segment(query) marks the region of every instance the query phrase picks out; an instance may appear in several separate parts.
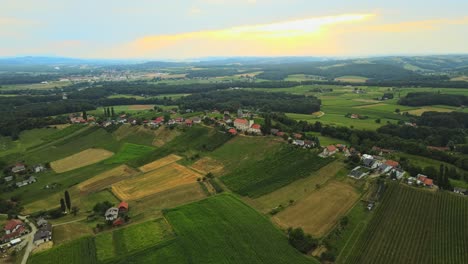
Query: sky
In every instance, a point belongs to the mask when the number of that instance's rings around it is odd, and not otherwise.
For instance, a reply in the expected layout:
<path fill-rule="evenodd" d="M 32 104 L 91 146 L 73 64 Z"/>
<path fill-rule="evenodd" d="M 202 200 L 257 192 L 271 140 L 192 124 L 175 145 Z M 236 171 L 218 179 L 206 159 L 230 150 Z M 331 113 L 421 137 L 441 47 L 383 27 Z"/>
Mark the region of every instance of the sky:
<path fill-rule="evenodd" d="M 62 0 L 0 0 L 0 57 L 23 56 L 57 56 L 100 59 L 189 59 L 206 57 L 253 56 L 316 56 L 339 57 L 393 55 L 416 55 L 468 53 L 468 0 L 462 0 L 390 0 L 209 0 L 174 0 L 170 1 L 152 0 L 82 0 L 78 1 Z"/>

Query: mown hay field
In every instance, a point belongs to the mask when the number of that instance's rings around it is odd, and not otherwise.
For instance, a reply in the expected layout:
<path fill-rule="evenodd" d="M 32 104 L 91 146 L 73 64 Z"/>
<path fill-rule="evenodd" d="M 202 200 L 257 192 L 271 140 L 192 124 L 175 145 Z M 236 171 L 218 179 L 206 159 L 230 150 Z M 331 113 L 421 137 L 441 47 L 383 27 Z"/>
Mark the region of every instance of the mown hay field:
<path fill-rule="evenodd" d="M 314 192 L 308 193 L 310 194 L 279 213 L 273 218 L 276 223 L 285 228 L 292 227 L 302 227 L 306 233 L 310 234 L 315 237 L 321 237 L 331 230 L 343 215 L 344 216 L 359 198 L 359 193 L 351 186 L 344 183 L 334 181 L 327 184 L 323 187 Z"/>
<path fill-rule="evenodd" d="M 66 172 L 96 163 L 111 157 L 114 153 L 104 149 L 97 149 L 91 148 L 72 155 L 62 159 L 51 162 L 51 167 L 55 172 L 60 173 Z"/>
<path fill-rule="evenodd" d="M 161 167 L 139 176 L 133 177 L 130 179 L 124 180 L 112 185 L 112 191 L 116 196 L 122 200 L 137 200 L 150 195 L 167 190 L 171 189 L 175 187 L 196 182 L 196 178 L 202 176 L 196 172 L 176 163 L 171 163 L 171 164 Z"/>
<path fill-rule="evenodd" d="M 175 162 L 182 159 L 182 157 L 172 154 L 163 158 L 147 164 L 143 166 L 139 167 L 139 170 L 146 173 L 147 172 L 158 169 L 165 166 Z"/>
<path fill-rule="evenodd" d="M 347 244 L 345 251 L 349 253 L 340 257 L 340 263 L 383 263 L 409 263 L 413 264 L 434 263 L 447 263 L 451 264 L 468 263 L 468 256 L 467 252 L 468 244 L 468 199 L 446 192 L 439 192 L 435 193 L 396 184 L 390 184 L 384 195 L 382 203 L 376 207 L 375 214 L 356 242 Z"/>
<path fill-rule="evenodd" d="M 78 187 L 81 192 L 95 192 L 101 190 L 129 177 L 138 174 L 138 172 L 132 168 L 126 165 L 122 165 L 115 168 L 97 175 L 79 184 Z"/>

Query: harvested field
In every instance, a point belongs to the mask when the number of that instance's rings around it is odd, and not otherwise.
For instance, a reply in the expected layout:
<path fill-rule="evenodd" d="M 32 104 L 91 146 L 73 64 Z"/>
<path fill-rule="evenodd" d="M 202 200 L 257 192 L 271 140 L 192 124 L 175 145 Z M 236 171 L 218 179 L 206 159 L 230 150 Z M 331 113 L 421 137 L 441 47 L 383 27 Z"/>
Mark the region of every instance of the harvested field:
<path fill-rule="evenodd" d="M 171 189 L 175 187 L 196 182 L 196 179 L 201 176 L 201 175 L 177 163 L 170 163 L 169 165 L 161 166 L 157 169 L 151 170 L 151 171 L 140 176 L 118 182 L 112 186 L 112 190 L 115 195 L 122 200 L 136 200 L 160 192 Z"/>
<path fill-rule="evenodd" d="M 101 161 L 111 157 L 114 153 L 107 150 L 101 149 L 97 149 L 91 148 L 72 155 L 62 159 L 51 162 L 51 167 L 55 172 L 60 173 L 73 170 L 79 168 L 93 164 Z"/>
<path fill-rule="evenodd" d="M 162 167 L 170 164 L 182 159 L 181 157 L 173 154 L 172 154 L 160 159 L 140 167 L 139 166 L 139 170 L 146 173 L 147 172 L 158 169 Z"/>
<path fill-rule="evenodd" d="M 420 116 L 425 112 L 433 111 L 438 112 L 453 112 L 453 110 L 451 109 L 441 108 L 429 106 L 427 106 L 419 109 L 408 111 L 409 114 L 413 115 Z"/>
<path fill-rule="evenodd" d="M 378 106 L 383 106 L 388 104 L 382 103 L 377 103 L 375 104 L 371 104 L 367 105 L 355 106 L 351 108 L 356 108 L 360 109 L 365 108 L 370 108 Z"/>
<path fill-rule="evenodd" d="M 85 224 L 86 223 L 78 222 L 73 222 L 75 223 L 71 223 L 53 227 L 53 241 L 54 245 L 58 245 L 85 236 L 92 235 L 93 233 L 92 228 Z"/>
<path fill-rule="evenodd" d="M 154 108 L 154 105 L 129 105 L 128 108 L 130 110 L 149 110 Z"/>
<path fill-rule="evenodd" d="M 78 187 L 81 192 L 94 192 L 99 191 L 111 185 L 127 178 L 135 175 L 139 173 L 126 165 L 122 165 L 120 166 L 100 174 L 79 184 Z"/>
<path fill-rule="evenodd" d="M 193 164 L 191 167 L 195 170 L 203 174 L 212 173 L 216 175 L 223 171 L 224 167 L 222 163 L 213 159 L 209 157 L 204 157 Z"/>
<path fill-rule="evenodd" d="M 162 127 L 160 128 L 154 132 L 155 136 L 153 143 L 154 146 L 160 147 L 172 140 L 181 134 L 181 133 L 179 130 L 175 129 L 167 129 L 166 127 Z"/>
<path fill-rule="evenodd" d="M 302 227 L 306 233 L 316 237 L 321 237 L 328 233 L 339 220 L 354 204 L 358 200 L 359 196 L 358 192 L 351 186 L 344 183 L 333 181 L 325 186 L 277 214 L 273 219 L 278 224 L 283 227 Z"/>

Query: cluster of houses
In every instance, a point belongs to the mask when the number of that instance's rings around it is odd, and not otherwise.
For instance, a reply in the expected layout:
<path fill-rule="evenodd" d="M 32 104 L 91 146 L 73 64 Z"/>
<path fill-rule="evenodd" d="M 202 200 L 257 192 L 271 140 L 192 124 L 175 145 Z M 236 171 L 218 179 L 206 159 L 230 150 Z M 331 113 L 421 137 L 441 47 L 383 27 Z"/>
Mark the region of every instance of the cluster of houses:
<path fill-rule="evenodd" d="M 247 132 L 249 133 L 256 134 L 260 135 L 262 133 L 261 131 L 261 127 L 259 124 L 255 124 L 254 120 L 250 120 L 243 118 L 236 118 L 233 123 L 233 127 L 234 126 L 236 130 L 243 132 Z M 231 131 L 231 128 L 230 130 L 227 131 Z"/>
<path fill-rule="evenodd" d="M 30 172 L 33 173 L 39 173 L 45 171 L 46 169 L 45 167 L 41 165 L 37 165 L 32 167 L 28 170 L 26 165 L 22 163 L 17 163 L 11 168 L 11 172 L 18 177 L 19 177 L 23 178 L 21 179 L 23 180 L 15 182 L 14 185 L 19 188 L 37 182 L 37 178 L 34 176 L 28 175 L 26 174 Z M 3 178 L 5 182 L 5 183 L 9 184 L 15 180 L 15 176 L 11 175 Z"/>
<path fill-rule="evenodd" d="M 382 175 L 382 174 L 390 176 L 395 179 L 401 179 L 405 174 L 405 170 L 401 169 L 400 165 L 397 161 L 386 159 L 381 156 L 375 155 L 363 154 L 361 157 L 361 165 L 354 168 L 349 174 L 349 176 L 358 179 L 360 179 L 370 174 Z"/>
<path fill-rule="evenodd" d="M 344 153 L 345 156 L 348 157 L 353 154 L 357 153 L 355 149 L 353 148 L 348 148 L 346 145 L 342 144 L 338 144 L 334 145 L 329 145 L 323 148 L 323 151 L 318 155 L 323 158 L 332 156 L 335 154 L 339 152 Z"/>
<path fill-rule="evenodd" d="M 96 122 L 96 118 L 94 116 L 90 115 L 87 116 L 86 119 L 84 118 L 82 113 L 75 113 L 69 115 L 69 119 L 70 123 L 75 124 L 85 124 L 89 123 Z"/>
<path fill-rule="evenodd" d="M 407 179 L 407 183 L 410 185 L 414 185 L 415 184 L 419 186 L 424 186 L 430 188 L 432 188 L 434 185 L 432 178 L 431 180 L 428 176 L 421 174 L 419 174 L 415 177 L 410 177 Z"/>
<path fill-rule="evenodd" d="M 113 226 L 120 226 L 124 224 L 125 224 L 125 220 L 124 216 L 128 213 L 129 209 L 129 206 L 127 202 L 122 201 L 117 207 L 112 207 L 106 210 L 105 215 L 104 214 L 106 221 L 111 222 Z"/>
<path fill-rule="evenodd" d="M 7 243 L 13 241 L 30 232 L 26 225 L 21 220 L 17 219 L 10 219 L 5 225 L 3 229 L 4 233 L 4 234 L 0 239 L 1 243 Z"/>

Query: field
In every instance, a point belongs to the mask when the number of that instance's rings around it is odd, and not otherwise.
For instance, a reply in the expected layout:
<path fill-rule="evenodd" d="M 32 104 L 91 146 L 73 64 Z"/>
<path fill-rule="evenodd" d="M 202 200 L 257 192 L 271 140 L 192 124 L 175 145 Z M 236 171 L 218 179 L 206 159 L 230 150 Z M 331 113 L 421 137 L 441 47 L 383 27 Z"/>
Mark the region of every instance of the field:
<path fill-rule="evenodd" d="M 92 229 L 87 225 L 83 223 L 79 222 L 74 222 L 76 223 L 71 223 L 57 226 L 53 228 L 54 236 L 53 234 L 53 239 L 54 245 L 58 245 L 63 244 L 70 241 L 75 240 L 84 236 L 88 236 L 93 234 Z"/>
<path fill-rule="evenodd" d="M 131 143 L 124 143 L 120 150 L 113 156 L 112 157 L 105 161 L 105 163 L 110 164 L 121 164 L 140 157 L 149 154 L 152 150 L 153 152 L 154 148 L 149 146 L 133 144 Z"/>
<path fill-rule="evenodd" d="M 82 151 L 66 158 L 58 160 L 51 162 L 51 167 L 54 171 L 58 173 L 62 173 L 93 164 L 99 162 L 108 158 L 114 154 L 112 152 L 102 149 L 88 149 L 83 151 Z"/>
<path fill-rule="evenodd" d="M 165 127 L 161 127 L 155 131 L 155 137 L 152 144 L 155 146 L 160 147 L 167 143 L 175 138 L 180 135 L 180 131 L 176 129 L 169 129 Z"/>
<path fill-rule="evenodd" d="M 317 152 L 299 149 L 285 144 L 280 150 L 266 155 L 264 159 L 253 164 L 247 164 L 243 166 L 239 166 L 231 172 L 221 178 L 228 188 L 240 194 L 254 198 L 264 195 L 282 187 L 294 181 L 308 176 L 313 172 L 318 170 L 329 163 L 334 160 L 328 158 L 324 159 L 317 156 Z"/>
<path fill-rule="evenodd" d="M 335 81 L 349 82 L 352 83 L 365 83 L 368 79 L 369 78 L 358 76 L 340 76 L 342 77 L 335 78 Z"/>
<path fill-rule="evenodd" d="M 117 140 L 135 144 L 143 145 L 152 146 L 153 142 L 155 138 L 155 131 L 139 126 L 121 125 L 113 134 Z"/>
<path fill-rule="evenodd" d="M 427 106 L 414 110 L 409 111 L 407 112 L 413 115 L 420 116 L 425 112 L 433 111 L 438 112 L 453 112 L 454 110 L 452 109 L 436 107 L 428 106 Z"/>
<path fill-rule="evenodd" d="M 112 185 L 113 184 L 125 179 L 138 173 L 137 171 L 125 165 L 122 165 L 115 168 L 95 176 L 83 182 L 78 185 L 80 192 L 95 192 L 103 189 Z"/>
<path fill-rule="evenodd" d="M 209 157 L 205 157 L 201 159 L 200 159 L 193 164 L 192 164 L 191 168 L 203 174 L 212 173 L 215 175 L 217 175 L 224 170 L 224 165 L 221 163 Z"/>
<path fill-rule="evenodd" d="M 351 249 L 351 253 L 339 259 L 341 263 L 461 263 L 468 263 L 468 256 L 465 251 L 468 246 L 468 231 L 466 223 L 468 223 L 468 199 L 447 193 L 433 193 L 399 185 L 391 184 L 385 194 L 381 205 L 377 207 L 375 214 L 359 239 L 354 243 L 348 245 Z"/>
<path fill-rule="evenodd" d="M 287 185 L 272 192 L 254 199 L 247 199 L 248 202 L 257 209 L 264 213 L 267 213 L 275 207 L 288 205 L 290 200 L 299 201 L 305 197 L 307 197 L 317 189 L 317 185 L 322 186 L 335 177 L 338 173 L 344 169 L 344 163 L 339 160 L 332 162 L 316 171 L 312 171 L 309 176 L 295 181 Z"/>
<path fill-rule="evenodd" d="M 152 170 L 142 175 L 134 177 L 124 180 L 112 185 L 112 190 L 114 194 L 122 200 L 137 200 L 147 196 L 179 186 L 196 182 L 196 178 L 202 176 L 196 172 L 176 163 L 172 163 Z"/>
<path fill-rule="evenodd" d="M 310 234 L 315 237 L 321 237 L 331 230 L 341 217 L 346 214 L 348 210 L 352 207 L 359 197 L 357 192 L 352 186 L 339 182 L 331 182 L 314 192 L 309 193 L 307 197 L 298 201 L 293 205 L 280 212 L 274 217 L 274 221 L 285 228 L 290 227 L 302 227 L 306 233 Z"/>
<path fill-rule="evenodd" d="M 163 158 L 150 163 L 143 166 L 139 167 L 139 170 L 146 173 L 147 172 L 158 169 L 165 166 L 178 161 L 178 160 L 182 159 L 181 157 L 173 154 L 172 154 Z"/>
<path fill-rule="evenodd" d="M 84 264 L 82 263 L 90 264 L 97 263 L 96 259 L 96 255 L 94 239 L 91 237 L 85 237 L 65 244 L 40 253 L 34 254 L 30 258 L 27 264 L 54 264 L 58 263 L 79 264 Z"/>
<path fill-rule="evenodd" d="M 170 227 L 164 219 L 160 218 L 160 219 L 150 221 L 116 230 L 112 232 L 103 233 L 96 236 L 96 254 L 99 261 L 106 261 L 121 256 L 127 255 L 132 252 L 143 250 L 154 245 L 170 238 L 174 237 Z"/>
<path fill-rule="evenodd" d="M 311 259 L 306 258 L 288 244 L 286 237 L 265 218 L 233 196 L 229 195 L 220 195 L 201 201 L 169 210 L 164 214 L 173 227 L 175 232 L 178 236 L 177 241 L 184 250 L 184 255 L 192 263 L 247 263 L 251 264 L 260 263 L 316 263 Z M 174 256 L 168 254 L 169 259 L 160 263 L 165 263 Z"/>

